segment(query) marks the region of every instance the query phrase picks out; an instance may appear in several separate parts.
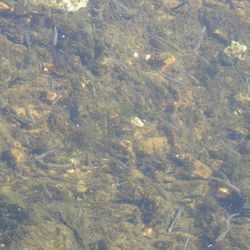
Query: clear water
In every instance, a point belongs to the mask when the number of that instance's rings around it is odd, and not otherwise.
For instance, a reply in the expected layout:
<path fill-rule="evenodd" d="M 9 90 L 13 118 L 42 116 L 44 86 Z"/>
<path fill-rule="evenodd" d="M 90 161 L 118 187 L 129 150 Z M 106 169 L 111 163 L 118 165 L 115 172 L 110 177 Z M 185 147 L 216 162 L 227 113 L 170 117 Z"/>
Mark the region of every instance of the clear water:
<path fill-rule="evenodd" d="M 249 249 L 249 153 L 250 149 L 249 122 L 249 53 L 247 49 L 250 40 L 249 25 L 249 2 L 232 1 L 155 1 L 91 0 L 87 7 L 71 14 L 45 5 L 35 7 L 28 3 L 9 1 L 9 5 L 16 9 L 13 13 L 8 10 L 0 11 L 0 61 L 0 177 L 0 243 L 2 249 L 154 249 Z"/>

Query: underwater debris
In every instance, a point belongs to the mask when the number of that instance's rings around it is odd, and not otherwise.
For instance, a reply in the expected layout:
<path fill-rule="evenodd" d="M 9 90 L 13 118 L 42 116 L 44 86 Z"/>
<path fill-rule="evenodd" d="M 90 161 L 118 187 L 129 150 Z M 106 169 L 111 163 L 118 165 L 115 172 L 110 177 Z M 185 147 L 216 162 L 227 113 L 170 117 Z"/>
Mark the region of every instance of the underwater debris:
<path fill-rule="evenodd" d="M 45 182 L 42 186 L 43 186 L 43 189 L 48 197 L 52 200 L 53 199 L 53 195 L 52 194 L 49 190 Z"/>
<path fill-rule="evenodd" d="M 74 164 L 72 163 L 61 163 L 63 164 L 50 162 L 45 162 L 41 160 L 37 160 L 36 162 L 37 166 L 44 169 L 49 170 L 53 169 L 53 170 L 57 169 L 55 170 L 65 170 L 69 168 L 74 166 Z"/>
<path fill-rule="evenodd" d="M 232 41 L 230 46 L 229 46 L 224 49 L 224 53 L 229 57 L 231 58 L 235 58 L 241 60 L 245 60 L 246 58 L 246 56 L 247 46 L 239 43 L 240 42 L 234 41 Z"/>
<path fill-rule="evenodd" d="M 54 26 L 54 29 L 53 34 L 54 32 L 53 39 L 53 46 L 56 46 L 58 41 L 58 33 L 57 26 Z"/>
<path fill-rule="evenodd" d="M 182 250 L 186 250 L 189 244 L 191 238 L 187 238 L 182 248 Z"/>
<path fill-rule="evenodd" d="M 32 44 L 30 36 L 28 31 L 26 31 L 24 35 L 24 42 L 29 52 L 31 50 Z"/>
<path fill-rule="evenodd" d="M 174 218 L 170 224 L 168 230 L 168 232 L 172 232 L 175 226 L 176 226 L 180 219 L 182 214 L 182 210 L 180 208 L 176 213 Z"/>
<path fill-rule="evenodd" d="M 41 161 L 42 160 L 47 156 L 51 154 L 53 154 L 57 151 L 53 150 L 49 150 L 39 155 L 35 156 L 35 159 L 39 161 L 40 160 Z"/>
<path fill-rule="evenodd" d="M 201 45 L 205 38 L 206 31 L 206 27 L 205 24 L 202 28 L 201 34 L 199 36 L 196 44 L 193 50 L 195 53 L 198 53 L 199 48 L 200 50 Z"/>
<path fill-rule="evenodd" d="M 239 215 L 241 213 L 236 213 L 229 215 L 226 221 L 226 230 L 219 235 L 216 239 L 215 242 L 217 242 L 217 243 L 223 240 L 226 236 L 230 230 L 231 227 L 230 226 L 231 220 L 235 217 Z"/>

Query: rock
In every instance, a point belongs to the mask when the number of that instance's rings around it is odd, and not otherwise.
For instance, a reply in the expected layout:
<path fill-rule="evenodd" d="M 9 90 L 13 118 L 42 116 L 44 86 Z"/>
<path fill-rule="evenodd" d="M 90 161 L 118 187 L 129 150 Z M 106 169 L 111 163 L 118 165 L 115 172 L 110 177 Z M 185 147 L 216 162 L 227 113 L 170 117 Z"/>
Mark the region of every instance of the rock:
<path fill-rule="evenodd" d="M 68 12 L 75 12 L 83 8 L 87 7 L 88 1 L 89 0 L 56 0 L 58 1 L 52 0 L 30 0 L 31 4 L 35 5 L 39 5 L 43 4 L 48 6 L 52 8 L 55 8 L 62 9 Z"/>
<path fill-rule="evenodd" d="M 27 159 L 27 153 L 21 148 L 14 147 L 14 149 L 13 147 L 10 151 L 11 155 L 14 159 L 17 165 L 18 164 L 25 162 Z"/>
<path fill-rule="evenodd" d="M 14 12 L 14 8 L 10 7 L 10 6 L 3 2 L 0 2 L 0 12 Z"/>
<path fill-rule="evenodd" d="M 48 104 L 52 104 L 54 103 L 62 97 L 62 96 L 56 93 L 57 92 L 48 91 L 44 91 L 42 92 L 41 92 L 40 96 L 40 100 L 47 103 Z"/>
<path fill-rule="evenodd" d="M 151 227 L 144 227 L 142 230 L 142 235 L 145 237 L 151 238 L 155 237 L 156 234 L 153 228 Z"/>
<path fill-rule="evenodd" d="M 243 104 L 245 103 L 249 104 L 250 102 L 250 95 L 247 93 L 239 93 L 233 98 L 238 102 Z"/>
<path fill-rule="evenodd" d="M 194 168 L 193 175 L 193 176 L 202 178 L 206 179 L 210 177 L 212 174 L 213 170 L 207 165 L 198 160 L 195 160 L 193 163 Z"/>
<path fill-rule="evenodd" d="M 135 126 L 140 128 L 144 127 L 144 123 L 137 117 L 132 117 L 130 120 L 131 124 Z"/>

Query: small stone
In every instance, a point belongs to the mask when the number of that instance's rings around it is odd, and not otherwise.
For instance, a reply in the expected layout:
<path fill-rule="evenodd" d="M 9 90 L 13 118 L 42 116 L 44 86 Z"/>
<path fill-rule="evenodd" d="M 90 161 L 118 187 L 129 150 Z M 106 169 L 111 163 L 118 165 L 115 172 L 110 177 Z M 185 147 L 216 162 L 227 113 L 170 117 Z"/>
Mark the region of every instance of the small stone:
<path fill-rule="evenodd" d="M 133 58 L 138 58 L 139 56 L 138 52 L 134 52 L 133 56 L 135 57 Z"/>
<path fill-rule="evenodd" d="M 144 127 L 144 123 L 137 117 L 132 117 L 130 120 L 131 124 L 136 126 L 137 127 L 141 128 Z"/>
<path fill-rule="evenodd" d="M 42 68 L 43 72 L 48 73 L 52 70 L 54 66 L 53 63 L 46 63 L 46 62 L 42 64 Z"/>
<path fill-rule="evenodd" d="M 155 236 L 155 232 L 154 232 L 153 228 L 149 227 L 146 227 L 142 229 L 142 233 L 144 237 L 150 237 L 150 238 Z"/>
<path fill-rule="evenodd" d="M 71 168 L 73 169 L 69 169 L 65 172 L 68 174 L 74 174 L 75 173 L 75 169 Z"/>
<path fill-rule="evenodd" d="M 225 198 L 231 195 L 231 190 L 227 189 L 229 188 L 224 187 L 220 187 L 220 189 L 219 187 L 216 193 L 217 196 L 221 198 Z"/>
<path fill-rule="evenodd" d="M 146 54 L 148 55 L 145 55 L 145 60 L 147 61 L 151 59 L 151 55 L 150 54 Z"/>
<path fill-rule="evenodd" d="M 58 94 L 54 92 L 47 92 L 47 93 L 46 97 L 48 101 L 52 102 L 58 98 Z"/>
<path fill-rule="evenodd" d="M 43 91 L 40 96 L 40 100 L 41 100 L 49 104 L 53 104 L 56 101 L 62 97 L 62 96 L 56 93 L 57 92 L 47 91 Z"/>

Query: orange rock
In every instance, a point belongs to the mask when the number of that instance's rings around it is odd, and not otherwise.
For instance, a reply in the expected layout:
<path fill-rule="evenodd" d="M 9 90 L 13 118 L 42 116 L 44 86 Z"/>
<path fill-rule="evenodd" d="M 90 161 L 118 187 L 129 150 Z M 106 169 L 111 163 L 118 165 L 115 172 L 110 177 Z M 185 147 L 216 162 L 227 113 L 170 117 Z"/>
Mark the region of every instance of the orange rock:
<path fill-rule="evenodd" d="M 212 174 L 213 170 L 209 168 L 209 166 L 205 164 L 198 160 L 195 160 L 193 163 L 194 168 L 193 175 L 193 176 L 203 178 L 205 179 L 209 178 Z"/>
<path fill-rule="evenodd" d="M 14 12 L 14 8 L 11 7 L 5 3 L 1 2 L 0 3 L 0 11 L 3 12 Z"/>
<path fill-rule="evenodd" d="M 163 72 L 167 71 L 167 70 L 175 64 L 176 64 L 176 57 L 173 55 L 169 55 L 169 57 L 168 55 L 164 61 L 164 64 L 160 71 Z"/>
<path fill-rule="evenodd" d="M 229 188 L 223 187 L 221 187 L 217 189 L 216 194 L 218 197 L 222 198 L 226 198 L 231 195 L 231 190 L 227 189 Z"/>
<path fill-rule="evenodd" d="M 17 164 L 20 163 L 22 163 L 26 161 L 27 160 L 27 156 L 26 152 L 25 152 L 20 148 L 15 147 L 11 149 L 11 154 Z"/>
<path fill-rule="evenodd" d="M 56 101 L 62 97 L 63 96 L 56 93 L 57 92 L 47 91 L 43 91 L 41 94 L 40 99 L 41 97 L 41 100 L 49 104 L 53 104 Z"/>
<path fill-rule="evenodd" d="M 27 115 L 26 112 L 25 108 L 17 106 L 14 106 L 13 109 L 15 113 L 19 116 L 26 116 Z"/>
<path fill-rule="evenodd" d="M 47 92 L 47 93 L 46 97 L 49 102 L 52 102 L 58 98 L 58 94 L 54 92 Z"/>

